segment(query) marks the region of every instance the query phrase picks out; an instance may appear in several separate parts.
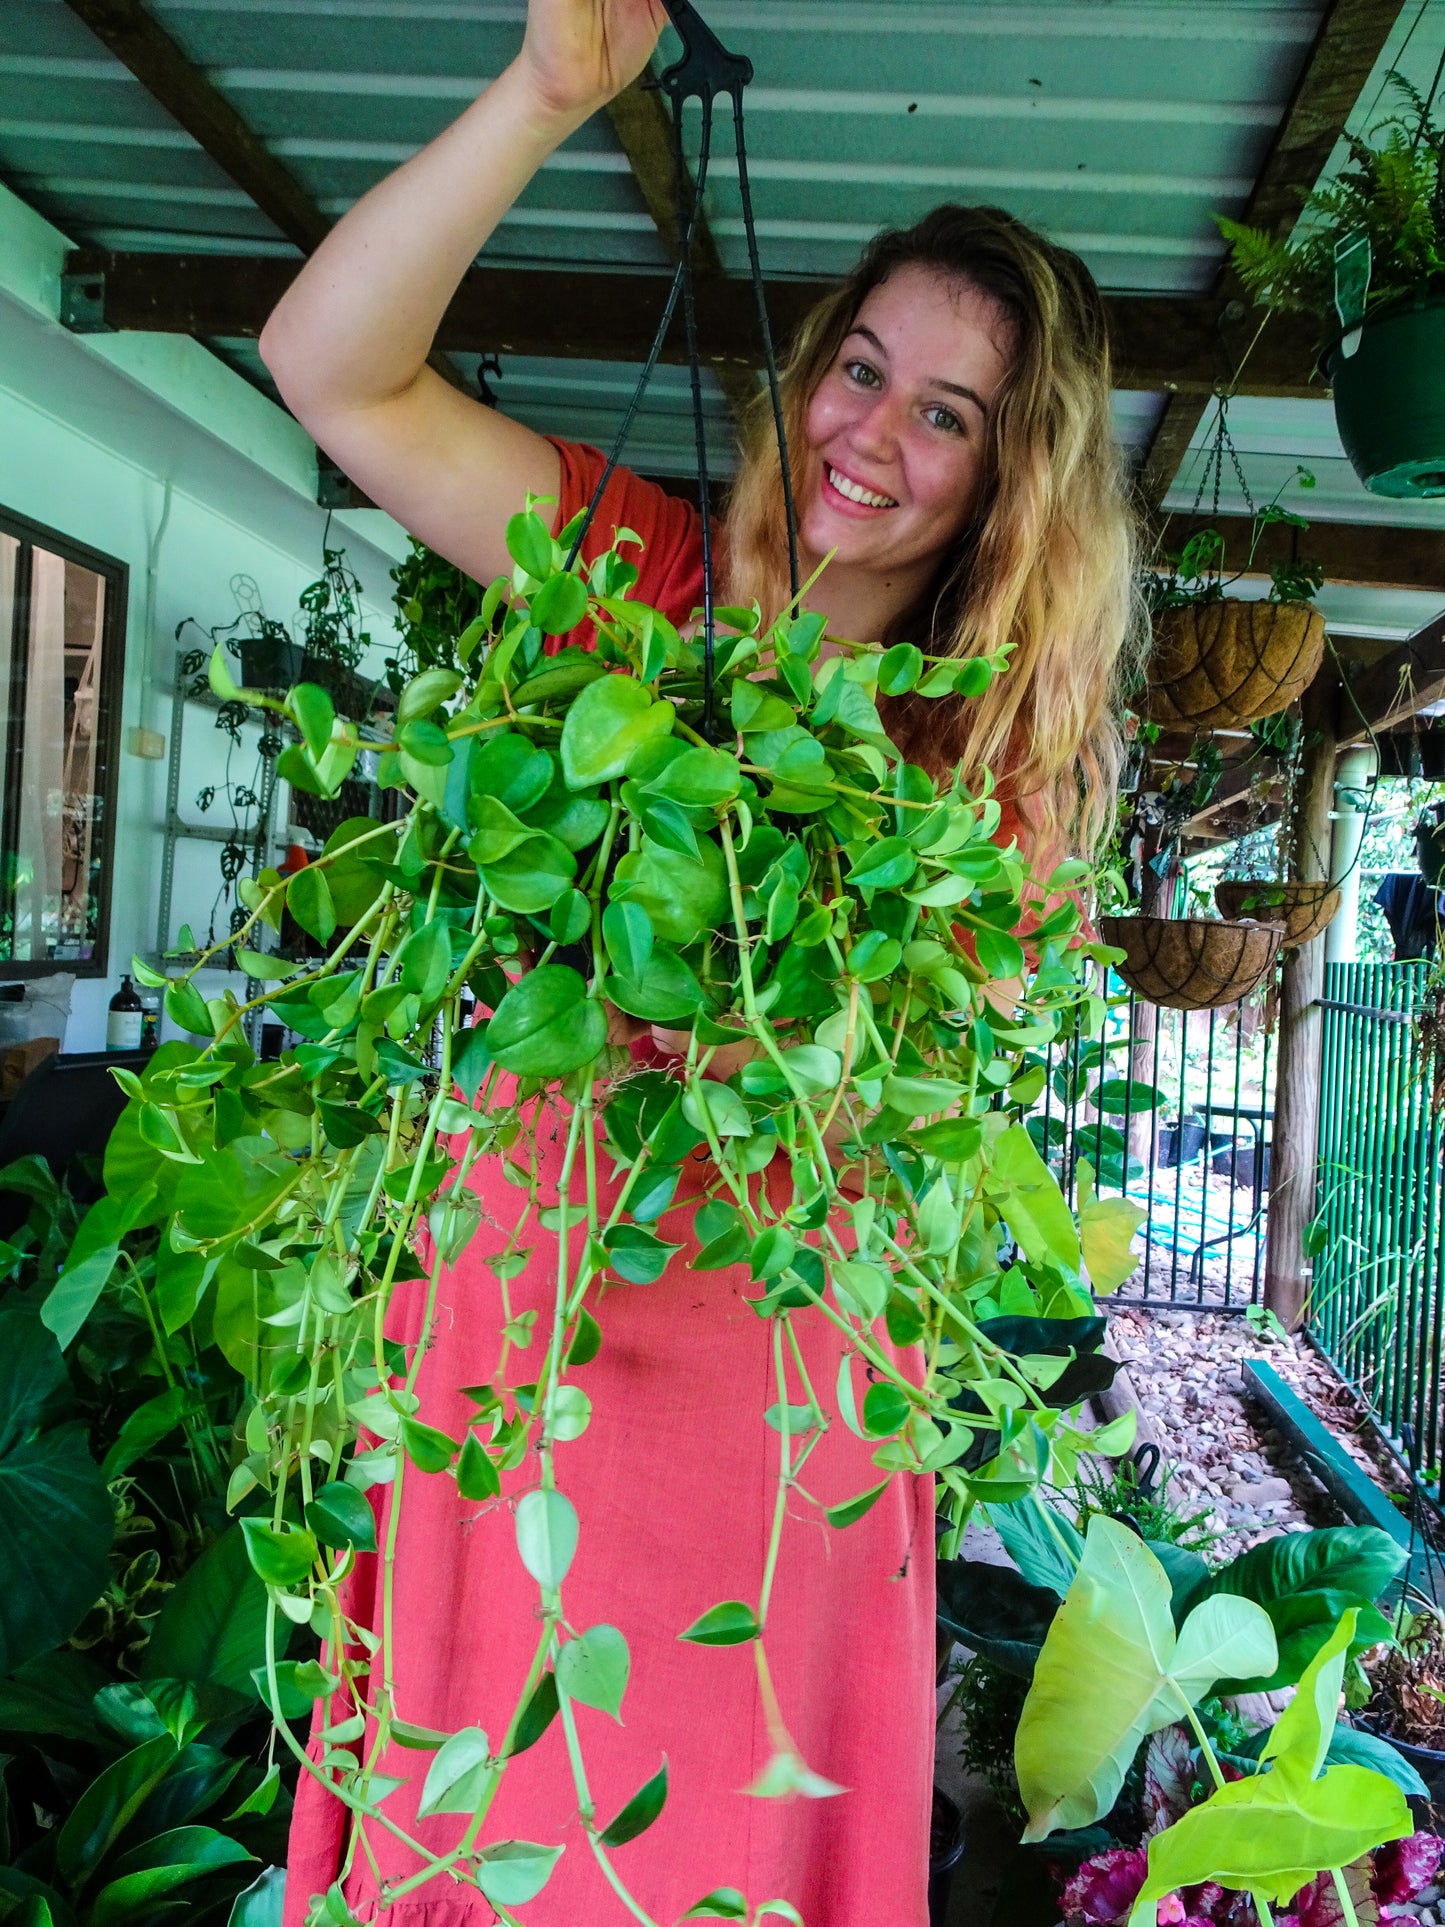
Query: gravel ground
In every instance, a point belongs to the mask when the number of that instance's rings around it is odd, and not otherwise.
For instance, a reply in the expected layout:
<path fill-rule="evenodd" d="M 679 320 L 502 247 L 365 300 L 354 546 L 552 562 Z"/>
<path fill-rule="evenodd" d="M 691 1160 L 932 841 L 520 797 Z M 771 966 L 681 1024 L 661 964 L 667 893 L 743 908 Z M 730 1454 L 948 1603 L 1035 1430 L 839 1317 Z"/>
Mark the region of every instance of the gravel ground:
<path fill-rule="evenodd" d="M 1405 1491 L 1404 1483 L 1385 1451 L 1375 1445 L 1358 1404 L 1303 1339 L 1258 1336 L 1243 1317 L 1184 1311 L 1143 1311 L 1121 1306 L 1110 1315 L 1110 1334 L 1144 1408 L 1160 1435 L 1166 1461 L 1177 1467 L 1168 1494 L 1177 1511 L 1207 1511 L 1206 1529 L 1217 1535 L 1217 1555 L 1228 1558 L 1278 1532 L 1340 1523 L 1332 1500 L 1290 1450 L 1281 1432 L 1245 1397 L 1241 1366 L 1248 1357 L 1263 1357 L 1317 1414 L 1370 1478 L 1387 1490 Z"/>

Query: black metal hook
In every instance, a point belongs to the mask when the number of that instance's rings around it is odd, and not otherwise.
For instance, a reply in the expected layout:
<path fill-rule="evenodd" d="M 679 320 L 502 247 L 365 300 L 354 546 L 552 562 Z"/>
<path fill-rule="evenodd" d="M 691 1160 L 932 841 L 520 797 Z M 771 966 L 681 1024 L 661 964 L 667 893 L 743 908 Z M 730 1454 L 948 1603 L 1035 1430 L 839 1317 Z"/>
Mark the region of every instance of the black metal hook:
<path fill-rule="evenodd" d="M 657 85 L 670 96 L 677 108 L 687 98 L 697 98 L 707 104 L 723 92 L 740 102 L 742 90 L 755 76 L 750 58 L 727 51 L 688 0 L 664 0 L 665 9 L 683 44 L 682 57 L 659 75 Z"/>

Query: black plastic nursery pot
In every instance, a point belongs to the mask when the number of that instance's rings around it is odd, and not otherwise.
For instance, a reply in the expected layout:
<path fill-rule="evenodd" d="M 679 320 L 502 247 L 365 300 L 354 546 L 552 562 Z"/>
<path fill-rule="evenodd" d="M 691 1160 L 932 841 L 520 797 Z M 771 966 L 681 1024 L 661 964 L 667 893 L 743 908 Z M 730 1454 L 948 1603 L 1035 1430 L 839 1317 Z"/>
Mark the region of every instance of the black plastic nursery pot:
<path fill-rule="evenodd" d="M 301 680 L 303 653 L 301 645 L 267 637 L 244 639 L 239 644 L 239 683 L 244 688 L 266 691 L 280 691 L 288 689 Z"/>
<path fill-rule="evenodd" d="M 933 1797 L 928 1876 L 928 1906 L 930 1927 L 945 1927 L 955 1873 L 963 1857 L 966 1843 L 961 1812 L 948 1797 L 935 1788 Z"/>
<path fill-rule="evenodd" d="M 1333 388 L 1337 425 L 1346 455 L 1369 491 L 1394 499 L 1419 499 L 1445 496 L 1445 294 L 1384 310 L 1364 324 L 1356 351 L 1347 357 L 1338 345 L 1329 352 L 1325 363 Z"/>

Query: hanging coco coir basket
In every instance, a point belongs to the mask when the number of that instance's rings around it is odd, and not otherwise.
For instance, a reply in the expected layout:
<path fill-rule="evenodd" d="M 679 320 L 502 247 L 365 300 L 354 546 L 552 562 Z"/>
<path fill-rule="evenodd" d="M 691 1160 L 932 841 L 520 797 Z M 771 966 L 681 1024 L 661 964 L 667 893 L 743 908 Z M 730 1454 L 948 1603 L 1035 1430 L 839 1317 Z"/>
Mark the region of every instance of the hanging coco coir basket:
<path fill-rule="evenodd" d="M 1224 879 L 1215 884 L 1215 901 L 1222 917 L 1228 921 L 1248 917 L 1284 924 L 1283 949 L 1295 948 L 1313 940 L 1330 924 L 1340 907 L 1340 889 L 1324 881 L 1294 882 Z"/>
<path fill-rule="evenodd" d="M 1223 599 L 1162 610 L 1154 620 L 1154 646 L 1141 712 L 1150 722 L 1193 730 L 1243 725 L 1288 708 L 1314 679 L 1322 661 L 1325 633 L 1322 613 L 1307 603 Z"/>
<path fill-rule="evenodd" d="M 1261 983 L 1276 960 L 1284 933 L 1280 923 L 1228 922 L 1192 918 L 1176 919 L 1144 915 L 1104 916 L 1098 918 L 1100 940 L 1125 952 L 1124 960 L 1112 967 L 1127 986 L 1150 1003 L 1183 1011 L 1220 1008 L 1239 1002 Z"/>

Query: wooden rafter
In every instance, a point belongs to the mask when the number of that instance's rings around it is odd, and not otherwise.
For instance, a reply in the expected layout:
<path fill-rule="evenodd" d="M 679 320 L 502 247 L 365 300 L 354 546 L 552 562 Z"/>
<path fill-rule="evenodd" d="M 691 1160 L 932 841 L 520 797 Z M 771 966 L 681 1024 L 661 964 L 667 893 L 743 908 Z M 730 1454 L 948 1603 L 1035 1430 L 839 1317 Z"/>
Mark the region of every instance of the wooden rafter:
<path fill-rule="evenodd" d="M 1332 523 L 1311 517 L 1309 530 L 1298 532 L 1298 556 L 1319 562 L 1328 582 L 1438 591 L 1445 599 L 1445 529 L 1393 527 L 1382 523 Z M 1224 536 L 1226 558 L 1231 572 L 1242 566 L 1248 554 L 1252 531 L 1247 517 L 1192 518 L 1175 514 L 1164 521 L 1160 534 L 1161 551 L 1178 554 L 1191 535 L 1207 526 Z M 1287 524 L 1271 524 L 1261 530 L 1252 566 L 1263 575 L 1276 563 L 1294 560 L 1296 532 Z"/>
<path fill-rule="evenodd" d="M 333 225 L 306 189 L 274 155 L 218 89 L 139 0 L 66 0 L 68 6 L 231 180 L 242 189 L 285 238 L 309 255 Z M 433 354 L 431 364 L 458 388 L 466 386 L 459 372 L 445 355 Z M 175 330 L 204 336 L 217 331 L 197 327 Z"/>
<path fill-rule="evenodd" d="M 1280 236 L 1292 230 L 1303 202 L 1321 174 L 1378 59 L 1404 0 L 1331 0 L 1241 218 Z M 1172 483 L 1209 404 L 1207 398 L 1166 385 L 1168 400 L 1141 470 L 1141 492 L 1148 507 L 1157 509 Z M 1217 279 L 1215 294 L 1226 298 L 1240 292 L 1227 265 Z M 1222 339 L 1217 379 L 1230 379 L 1237 366 Z M 1252 392 L 1242 381 L 1235 393 Z M 1264 334 L 1279 326 L 1275 317 Z"/>
<path fill-rule="evenodd" d="M 272 154 L 231 105 L 139 0 L 67 0 L 67 4 L 224 172 L 242 189 L 286 238 L 308 253 L 318 245 L 332 224 L 306 190 Z"/>
<path fill-rule="evenodd" d="M 667 284 L 660 274 L 481 266 L 470 271 L 444 317 L 436 340 L 445 349 L 638 363 L 650 342 Z M 67 259 L 69 325 L 128 331 L 188 332 L 223 338 L 254 338 L 299 268 L 295 261 L 272 257 L 78 251 Z M 1161 387 L 1166 379 L 1208 395 L 1214 380 L 1223 306 L 1211 297 L 1111 294 L 1106 299 L 1116 377 L 1121 387 Z M 710 364 L 754 368 L 761 354 L 750 284 L 736 277 L 710 281 L 699 314 L 702 355 Z M 1248 393 L 1301 397 L 1323 392 L 1311 382 L 1312 332 L 1303 325 L 1273 329 L 1251 361 Z M 766 289 L 775 337 L 785 343 L 830 281 L 769 280 Z M 684 360 L 682 321 L 678 316 L 662 358 L 672 363 Z"/>

